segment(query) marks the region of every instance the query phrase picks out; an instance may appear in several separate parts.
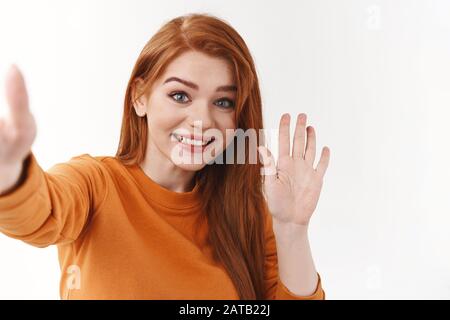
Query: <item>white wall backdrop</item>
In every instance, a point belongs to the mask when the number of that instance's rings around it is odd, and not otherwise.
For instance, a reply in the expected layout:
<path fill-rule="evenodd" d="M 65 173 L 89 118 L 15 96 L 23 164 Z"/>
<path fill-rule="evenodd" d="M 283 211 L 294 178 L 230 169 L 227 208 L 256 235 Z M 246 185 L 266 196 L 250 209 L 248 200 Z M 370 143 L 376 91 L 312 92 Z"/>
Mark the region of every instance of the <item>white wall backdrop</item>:
<path fill-rule="evenodd" d="M 320 201 L 312 220 L 310 238 L 317 269 L 321 275 L 328 299 L 450 299 L 450 204 L 449 200 L 450 156 L 448 140 L 450 136 L 450 0 L 390 0 L 214 1 L 112 1 L 0 0 L 0 76 L 2 80 L 10 63 L 17 63 L 25 74 L 30 94 L 31 107 L 38 124 L 38 135 L 32 148 L 43 169 L 83 153 L 95 155 L 114 155 L 118 142 L 124 93 L 131 70 L 142 47 L 163 23 L 179 15 L 194 12 L 207 12 L 228 20 L 245 39 L 255 59 L 260 79 L 267 128 L 277 128 L 280 114 L 306 112 L 317 131 L 319 148 L 327 144 L 331 149 L 331 160 Z M 0 234 L 0 299 L 59 299 L 59 269 L 56 246 L 40 250 Z M 6 110 L 3 91 L 0 92 L 0 113 Z"/>

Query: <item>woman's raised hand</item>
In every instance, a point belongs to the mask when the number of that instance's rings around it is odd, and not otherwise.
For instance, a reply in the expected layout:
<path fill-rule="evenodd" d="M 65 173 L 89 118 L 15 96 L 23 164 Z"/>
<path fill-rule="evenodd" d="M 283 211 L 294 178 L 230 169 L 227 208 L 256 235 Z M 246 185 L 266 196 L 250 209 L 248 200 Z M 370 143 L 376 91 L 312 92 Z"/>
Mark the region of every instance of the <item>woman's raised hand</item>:
<path fill-rule="evenodd" d="M 268 206 L 271 213 L 279 223 L 291 223 L 304 226 L 308 225 L 311 217 L 317 205 L 322 187 L 323 179 L 329 163 L 330 155 L 330 150 L 327 146 L 322 149 L 321 156 L 316 167 L 314 165 L 316 154 L 316 133 L 312 126 L 306 127 L 306 114 L 298 114 L 293 142 L 292 154 L 289 128 L 290 122 L 290 114 L 283 115 L 280 121 L 279 134 L 279 150 L 278 161 L 276 162 L 269 149 L 263 146 L 258 149 L 262 157 L 264 168 L 269 174 L 265 177 L 264 186 L 264 190 L 267 197 Z"/>

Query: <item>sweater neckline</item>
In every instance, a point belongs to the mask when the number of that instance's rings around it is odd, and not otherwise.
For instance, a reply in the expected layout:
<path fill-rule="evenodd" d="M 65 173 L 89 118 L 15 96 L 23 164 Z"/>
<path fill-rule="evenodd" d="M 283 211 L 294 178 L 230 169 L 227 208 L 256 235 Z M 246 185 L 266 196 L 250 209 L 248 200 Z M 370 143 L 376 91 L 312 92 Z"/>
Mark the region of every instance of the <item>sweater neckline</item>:
<path fill-rule="evenodd" d="M 199 194 L 199 185 L 197 182 L 191 191 L 185 192 L 176 192 L 163 187 L 148 176 L 138 164 L 128 166 L 128 169 L 138 183 L 143 192 L 152 200 L 168 208 L 181 209 L 191 208 L 199 206 L 201 204 Z"/>

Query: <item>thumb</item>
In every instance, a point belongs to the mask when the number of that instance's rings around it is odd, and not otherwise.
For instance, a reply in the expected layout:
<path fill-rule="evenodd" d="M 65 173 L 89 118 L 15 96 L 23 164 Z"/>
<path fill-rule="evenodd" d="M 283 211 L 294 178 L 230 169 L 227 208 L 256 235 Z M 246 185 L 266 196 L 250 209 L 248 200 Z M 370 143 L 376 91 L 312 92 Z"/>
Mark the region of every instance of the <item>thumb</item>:
<path fill-rule="evenodd" d="M 263 166 L 261 169 L 261 175 L 265 175 L 265 181 L 268 182 L 272 182 L 276 180 L 277 178 L 277 169 L 275 164 L 275 160 L 272 154 L 269 149 L 264 146 L 259 146 L 258 148 L 258 152 L 262 158 L 262 162 Z"/>
<path fill-rule="evenodd" d="M 6 77 L 6 99 L 8 104 L 10 108 L 10 114 L 12 119 L 14 123 L 18 123 L 25 113 L 29 112 L 28 105 L 28 96 L 26 88 L 25 81 L 20 71 L 16 65 L 12 65 L 9 70 Z"/>

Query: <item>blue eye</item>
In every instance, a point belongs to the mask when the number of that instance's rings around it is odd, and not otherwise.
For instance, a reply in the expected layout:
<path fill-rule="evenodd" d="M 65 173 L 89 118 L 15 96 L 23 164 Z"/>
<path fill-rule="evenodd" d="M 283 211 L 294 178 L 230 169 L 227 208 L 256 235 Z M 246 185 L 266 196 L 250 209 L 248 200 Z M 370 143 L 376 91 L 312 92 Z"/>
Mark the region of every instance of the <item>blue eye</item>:
<path fill-rule="evenodd" d="M 229 99 L 222 99 L 218 101 L 220 102 L 224 102 L 227 104 L 225 105 L 220 106 L 221 108 L 228 109 L 234 108 L 235 104 L 234 101 L 233 101 Z"/>
<path fill-rule="evenodd" d="M 175 97 L 183 96 L 187 97 L 187 95 L 183 92 L 175 92 L 168 95 L 173 99 L 178 102 L 185 103 L 189 101 L 183 101 L 176 98 Z"/>

